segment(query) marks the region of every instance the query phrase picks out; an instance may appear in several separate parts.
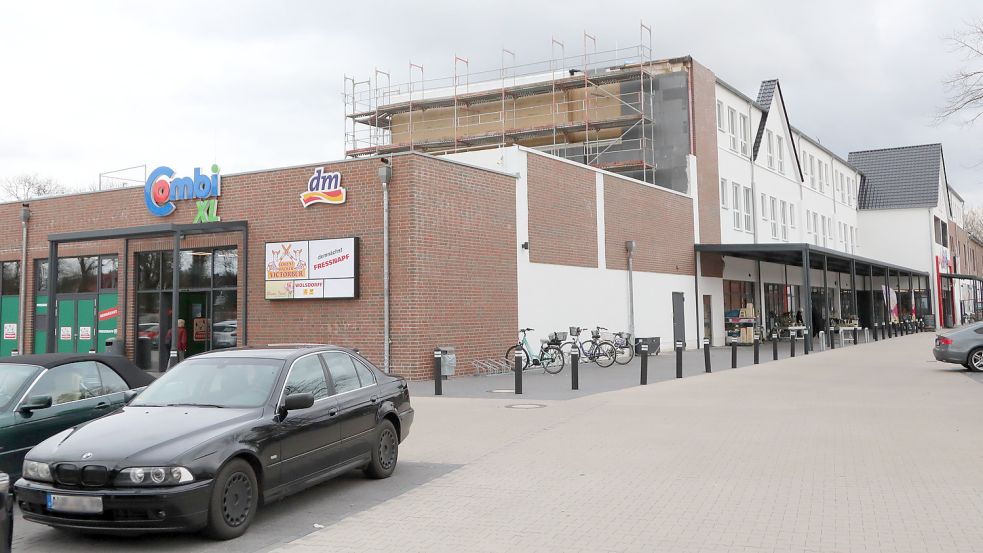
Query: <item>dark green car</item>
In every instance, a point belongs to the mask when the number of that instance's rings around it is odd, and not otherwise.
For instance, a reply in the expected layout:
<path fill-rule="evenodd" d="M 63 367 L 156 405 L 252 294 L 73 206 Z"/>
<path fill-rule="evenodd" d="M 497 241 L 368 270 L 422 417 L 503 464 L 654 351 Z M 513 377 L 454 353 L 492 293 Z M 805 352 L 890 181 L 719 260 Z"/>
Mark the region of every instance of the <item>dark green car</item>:
<path fill-rule="evenodd" d="M 152 382 L 153 378 L 122 356 L 99 354 L 41 354 L 0 358 L 0 471 L 9 474 L 12 481 L 20 476 L 24 457 L 31 448 L 47 438 L 63 430 L 109 413 L 123 406 L 127 390 L 141 389 Z"/>

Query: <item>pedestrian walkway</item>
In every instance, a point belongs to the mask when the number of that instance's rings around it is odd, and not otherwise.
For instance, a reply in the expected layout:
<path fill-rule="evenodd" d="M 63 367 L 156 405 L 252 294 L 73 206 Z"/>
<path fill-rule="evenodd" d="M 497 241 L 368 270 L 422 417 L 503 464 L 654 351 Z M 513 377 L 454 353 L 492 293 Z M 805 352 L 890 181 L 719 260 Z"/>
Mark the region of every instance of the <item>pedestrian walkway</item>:
<path fill-rule="evenodd" d="M 455 470 L 278 549 L 283 553 L 325 551 L 475 551 L 846 552 L 855 551 L 916 552 L 983 551 L 983 472 L 979 468 L 983 446 L 983 387 L 958 366 L 938 364 L 931 357 L 932 334 L 927 333 L 734 370 L 566 400 L 416 398 L 417 422 L 401 453 L 401 461 L 460 464 Z M 541 409 L 514 409 L 515 404 Z"/>

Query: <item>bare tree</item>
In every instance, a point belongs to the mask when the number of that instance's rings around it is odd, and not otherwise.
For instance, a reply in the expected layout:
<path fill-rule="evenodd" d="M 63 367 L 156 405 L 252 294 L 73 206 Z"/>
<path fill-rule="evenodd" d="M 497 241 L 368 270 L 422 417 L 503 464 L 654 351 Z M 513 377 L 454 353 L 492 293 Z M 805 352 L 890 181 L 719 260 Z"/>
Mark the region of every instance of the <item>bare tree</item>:
<path fill-rule="evenodd" d="M 31 175 L 26 174 L 10 178 L 0 183 L 0 194 L 7 200 L 27 201 L 36 198 L 66 193 L 69 190 L 49 177 L 40 177 L 36 174 Z"/>
<path fill-rule="evenodd" d="M 982 241 L 983 239 L 983 208 L 977 207 L 965 210 L 963 224 L 964 222 L 964 229 L 971 235 Z"/>
<path fill-rule="evenodd" d="M 939 121 L 964 113 L 967 123 L 973 123 L 983 115 L 983 18 L 967 24 L 965 28 L 949 36 L 948 40 L 954 52 L 963 54 L 967 64 L 943 82 L 951 95 L 938 114 Z"/>

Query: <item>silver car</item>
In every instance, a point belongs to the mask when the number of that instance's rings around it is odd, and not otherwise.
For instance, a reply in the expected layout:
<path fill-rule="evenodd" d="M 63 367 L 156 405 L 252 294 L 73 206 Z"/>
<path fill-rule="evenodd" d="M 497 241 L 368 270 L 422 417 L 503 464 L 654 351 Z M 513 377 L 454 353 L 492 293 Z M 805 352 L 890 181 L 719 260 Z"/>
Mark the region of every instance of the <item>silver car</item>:
<path fill-rule="evenodd" d="M 972 370 L 983 371 L 983 322 L 976 322 L 936 336 L 933 352 L 935 359 L 944 362 L 960 364 Z"/>

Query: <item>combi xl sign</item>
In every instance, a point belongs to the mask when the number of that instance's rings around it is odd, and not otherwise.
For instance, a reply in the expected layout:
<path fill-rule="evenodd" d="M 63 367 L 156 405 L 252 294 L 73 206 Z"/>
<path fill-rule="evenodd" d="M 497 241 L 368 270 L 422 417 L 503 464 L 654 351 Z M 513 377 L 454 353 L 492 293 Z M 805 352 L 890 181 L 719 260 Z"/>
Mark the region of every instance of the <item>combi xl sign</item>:
<path fill-rule="evenodd" d="M 194 168 L 193 176 L 174 177 L 175 172 L 167 166 L 158 167 L 149 176 L 146 182 L 144 197 L 146 205 L 151 214 L 160 217 L 170 216 L 176 209 L 175 201 L 193 200 L 196 202 L 197 212 L 193 223 L 213 222 L 221 220 L 217 213 L 217 201 L 221 193 L 221 180 L 218 166 L 213 164 L 211 168 L 211 175 L 201 173 L 201 168 Z"/>

